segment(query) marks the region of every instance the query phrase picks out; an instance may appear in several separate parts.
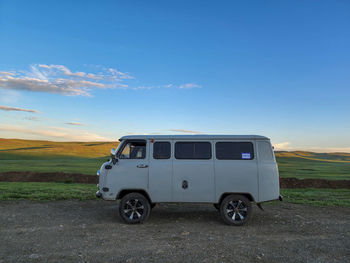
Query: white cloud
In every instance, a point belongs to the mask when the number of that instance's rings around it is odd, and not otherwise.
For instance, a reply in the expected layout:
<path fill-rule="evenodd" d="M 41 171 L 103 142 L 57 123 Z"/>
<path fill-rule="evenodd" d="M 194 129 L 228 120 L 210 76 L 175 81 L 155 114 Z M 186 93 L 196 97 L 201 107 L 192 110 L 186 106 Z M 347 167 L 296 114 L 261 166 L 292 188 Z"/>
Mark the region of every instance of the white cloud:
<path fill-rule="evenodd" d="M 113 141 L 116 139 L 109 138 L 84 130 L 79 130 L 56 127 L 29 128 L 13 125 L 0 125 L 0 135 L 8 138 L 13 137 L 19 138 L 42 139 L 46 139 L 58 141 Z M 11 136 L 8 136 L 8 132 L 10 132 Z"/>
<path fill-rule="evenodd" d="M 281 142 L 283 143 L 279 143 L 272 145 L 274 146 L 274 150 L 281 151 L 281 150 L 285 150 L 289 149 L 290 142 Z"/>
<path fill-rule="evenodd" d="M 274 150 L 279 151 L 303 151 L 320 153 L 324 153 L 341 152 L 350 153 L 350 147 L 291 147 L 291 143 L 289 142 L 283 142 L 281 143 L 273 144 L 274 148 Z"/>
<path fill-rule="evenodd" d="M 26 112 L 35 113 L 39 113 L 39 111 L 35 110 L 20 108 L 13 107 L 3 106 L 0 105 L 0 110 L 9 111 L 19 111 Z"/>
<path fill-rule="evenodd" d="M 62 65 L 50 65 L 40 64 L 36 66 L 40 67 L 38 68 L 43 68 L 51 71 L 52 72 L 56 70 L 59 72 L 62 72 L 64 75 L 74 77 L 81 77 L 81 78 L 85 77 L 89 78 L 92 76 L 93 79 L 95 76 L 94 74 L 82 72 L 74 72 L 76 73 L 71 72 L 68 68 Z M 37 70 L 35 66 L 34 65 L 35 70 Z"/>
<path fill-rule="evenodd" d="M 108 70 L 112 75 L 114 78 L 119 79 L 133 79 L 133 77 L 128 73 L 121 72 L 115 69 L 111 68 L 108 69 Z"/>
<path fill-rule="evenodd" d="M 11 72 L 0 71 L 0 75 L 7 76 L 12 76 L 16 74 L 12 72 Z"/>
<path fill-rule="evenodd" d="M 182 133 L 198 134 L 199 134 L 203 133 L 199 131 L 194 131 L 181 129 L 170 129 L 167 131 Z"/>
<path fill-rule="evenodd" d="M 299 150 L 315 152 L 320 153 L 340 152 L 343 152 L 350 153 L 350 147 L 317 147 L 310 147 L 303 149 L 299 149 Z"/>
<path fill-rule="evenodd" d="M 73 72 L 64 65 L 57 65 L 35 64 L 30 66 L 30 71 L 0 71 L 0 89 L 15 91 L 27 91 L 52 93 L 69 96 L 91 96 L 91 91 L 94 89 L 110 89 L 133 90 L 145 90 L 171 88 L 184 89 L 201 88 L 200 85 L 193 83 L 187 83 L 179 85 L 168 84 L 166 85 L 154 85 L 156 86 L 144 85 L 136 86 L 134 80 L 134 86 L 130 82 L 135 78 L 127 72 L 122 72 L 116 69 L 111 68 L 97 67 L 101 70 L 97 73 L 93 73 L 80 71 Z"/>
<path fill-rule="evenodd" d="M 109 70 L 97 74 L 81 72 L 73 72 L 63 65 L 49 65 L 39 64 L 30 66 L 31 70 L 27 72 L 23 71 L 11 72 L 0 72 L 0 88 L 10 90 L 20 90 L 52 93 L 73 96 L 91 96 L 90 89 L 97 88 L 125 88 L 129 85 L 120 83 L 123 79 L 127 79 L 129 75 L 125 73 L 116 70 L 112 72 Z"/>
<path fill-rule="evenodd" d="M 183 84 L 179 86 L 179 89 L 188 89 L 197 88 L 201 88 L 201 86 L 197 84 L 193 83 L 185 83 L 187 84 Z"/>
<path fill-rule="evenodd" d="M 77 122 L 66 122 L 65 124 L 69 125 L 78 126 L 85 126 L 85 124 Z"/>
<path fill-rule="evenodd" d="M 143 90 L 160 89 L 170 88 L 179 89 L 187 89 L 198 88 L 202 88 L 200 85 L 192 83 L 186 83 L 188 84 L 176 85 L 171 84 L 156 86 L 141 86 L 129 88 L 127 89 L 136 90 Z"/>

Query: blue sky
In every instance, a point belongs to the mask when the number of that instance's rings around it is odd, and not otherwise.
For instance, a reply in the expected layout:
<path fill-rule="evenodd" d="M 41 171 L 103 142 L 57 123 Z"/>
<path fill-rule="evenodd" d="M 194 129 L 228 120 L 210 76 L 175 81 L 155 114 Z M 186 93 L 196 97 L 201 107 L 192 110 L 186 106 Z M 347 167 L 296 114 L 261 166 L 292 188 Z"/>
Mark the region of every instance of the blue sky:
<path fill-rule="evenodd" d="M 350 1 L 206 1 L 0 1 L 0 137 L 40 139 L 62 141 L 81 140 L 85 141 L 114 140 L 125 134 L 179 134 L 183 133 L 234 134 L 259 134 L 269 136 L 278 149 L 300 149 L 318 151 L 350 151 Z"/>

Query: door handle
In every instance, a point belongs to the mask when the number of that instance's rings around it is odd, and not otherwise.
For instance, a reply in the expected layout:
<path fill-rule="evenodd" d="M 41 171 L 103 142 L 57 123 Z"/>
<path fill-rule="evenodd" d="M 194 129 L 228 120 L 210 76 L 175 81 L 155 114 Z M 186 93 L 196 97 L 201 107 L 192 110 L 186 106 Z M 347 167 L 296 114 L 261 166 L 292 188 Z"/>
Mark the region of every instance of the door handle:
<path fill-rule="evenodd" d="M 136 168 L 146 168 L 149 166 L 145 164 L 140 164 L 136 166 L 138 167 Z"/>

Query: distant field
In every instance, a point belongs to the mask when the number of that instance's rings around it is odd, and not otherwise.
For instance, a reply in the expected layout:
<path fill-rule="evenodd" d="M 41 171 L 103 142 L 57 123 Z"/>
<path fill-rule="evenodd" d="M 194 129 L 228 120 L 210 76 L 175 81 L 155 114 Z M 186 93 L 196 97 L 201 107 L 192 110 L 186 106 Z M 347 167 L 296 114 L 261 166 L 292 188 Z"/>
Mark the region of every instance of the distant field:
<path fill-rule="evenodd" d="M 116 147 L 120 142 L 58 142 L 44 141 L 32 140 L 10 139 L 0 139 L 0 153 L 3 153 L 4 155 L 9 154 L 21 156 L 27 156 L 43 158 L 49 156 L 52 158 L 67 157 L 75 156 L 73 157 L 93 158 L 107 156 L 109 156 L 110 150 L 112 147 Z"/>
<path fill-rule="evenodd" d="M 295 177 L 300 179 L 304 179 L 308 178 L 313 179 L 324 179 L 343 180 L 350 179 L 350 153 L 322 153 L 300 152 L 276 152 L 276 158 L 279 166 L 280 176 L 286 178 L 291 177 Z"/>
<path fill-rule="evenodd" d="M 84 174 L 96 174 L 97 169 L 109 158 L 110 149 L 118 146 L 119 142 L 61 142 L 39 141 L 30 140 L 8 139 L 0 139 L 0 172 L 15 171 L 51 172 L 81 173 Z"/>
<path fill-rule="evenodd" d="M 94 175 L 104 161 L 105 162 L 109 157 L 109 152 L 112 147 L 117 147 L 118 142 L 57 142 L 26 140 L 10 139 L 0 139 L 0 172 L 15 171 L 54 172 L 79 173 Z M 281 177 L 294 177 L 302 179 L 311 178 L 340 180 L 341 179 L 350 179 L 350 153 L 321 153 L 303 152 L 299 151 L 297 152 L 276 152 L 276 155 Z"/>

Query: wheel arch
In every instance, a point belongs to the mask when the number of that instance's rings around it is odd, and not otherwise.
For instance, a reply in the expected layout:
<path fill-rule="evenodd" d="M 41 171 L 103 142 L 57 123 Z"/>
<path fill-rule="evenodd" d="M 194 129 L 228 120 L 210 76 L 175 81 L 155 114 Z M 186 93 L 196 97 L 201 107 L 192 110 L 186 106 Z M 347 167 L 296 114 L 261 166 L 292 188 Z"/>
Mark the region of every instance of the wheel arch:
<path fill-rule="evenodd" d="M 230 195 L 242 195 L 248 198 L 249 201 L 254 202 L 255 202 L 254 197 L 249 193 L 233 192 L 227 192 L 223 193 L 220 197 L 218 201 L 218 204 L 220 204 L 224 198 Z"/>
<path fill-rule="evenodd" d="M 152 203 L 152 201 L 149 195 L 146 190 L 142 189 L 122 189 L 122 191 L 121 189 L 117 195 L 116 199 L 118 200 L 123 198 L 126 195 L 130 193 L 138 193 L 143 195 L 147 198 L 151 205 Z"/>

